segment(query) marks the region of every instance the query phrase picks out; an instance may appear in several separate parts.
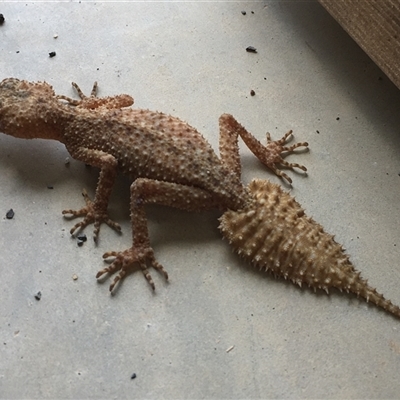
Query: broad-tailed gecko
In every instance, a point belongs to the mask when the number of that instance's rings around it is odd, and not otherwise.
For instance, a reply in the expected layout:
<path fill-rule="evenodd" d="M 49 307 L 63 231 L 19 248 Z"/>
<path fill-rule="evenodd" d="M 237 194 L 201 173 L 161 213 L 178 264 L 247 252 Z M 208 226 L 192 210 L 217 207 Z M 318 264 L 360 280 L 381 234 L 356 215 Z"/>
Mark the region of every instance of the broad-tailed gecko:
<path fill-rule="evenodd" d="M 55 94 L 51 86 L 43 81 L 35 83 L 9 78 L 0 82 L 0 132 L 16 137 L 28 139 L 39 138 L 57 140 L 64 144 L 72 157 L 101 169 L 94 200 L 83 193 L 86 204 L 81 210 L 64 210 L 62 214 L 84 218 L 71 229 L 71 235 L 94 223 L 94 239 L 97 240 L 101 224 L 106 223 L 117 231 L 121 230 L 120 226 L 109 218 L 107 208 L 112 187 L 118 171 L 131 178 L 130 205 L 133 245 L 127 250 L 106 252 L 102 258 L 115 257 L 111 264 L 97 273 L 96 277 L 117 273 L 110 287 L 110 292 L 122 280 L 135 264 L 139 265 L 146 279 L 154 290 L 155 286 L 148 269 L 152 267 L 159 271 L 168 279 L 168 274 L 155 257 L 149 238 L 145 208 L 145 204 L 160 204 L 190 211 L 200 211 L 216 208 L 223 212 L 220 222 L 220 230 L 239 254 L 256 266 L 288 279 L 299 285 L 303 284 L 328 291 L 332 287 L 354 293 L 400 317 L 400 309 L 370 287 L 355 269 L 339 244 L 317 223 L 306 215 L 300 205 L 278 185 L 262 180 L 255 179 L 246 187 L 241 181 L 241 167 L 238 144 L 239 135 L 255 156 L 278 176 L 290 183 L 291 179 L 278 166 L 307 170 L 304 166 L 287 162 L 282 158 L 300 146 L 308 147 L 308 143 L 299 143 L 289 146 L 284 146 L 292 131 L 287 132 L 281 140 L 272 141 L 268 133 L 266 144 L 262 144 L 229 114 L 223 114 L 219 120 L 220 136 L 218 157 L 204 137 L 194 128 L 180 119 L 158 112 L 132 108 L 133 98 L 126 94 L 101 98 L 96 97 L 96 82 L 90 96 L 85 96 L 77 85 L 72 83 L 79 95 L 80 101 Z"/>

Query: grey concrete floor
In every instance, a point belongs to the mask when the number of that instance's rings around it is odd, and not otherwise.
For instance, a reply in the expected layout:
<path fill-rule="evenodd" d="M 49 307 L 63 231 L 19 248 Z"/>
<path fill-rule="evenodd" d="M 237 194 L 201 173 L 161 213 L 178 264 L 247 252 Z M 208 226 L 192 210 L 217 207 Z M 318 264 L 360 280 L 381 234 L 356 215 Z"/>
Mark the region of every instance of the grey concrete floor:
<path fill-rule="evenodd" d="M 148 209 L 151 238 L 157 257 L 171 275 L 169 284 L 153 271 L 157 291 L 153 294 L 140 272 L 129 276 L 111 298 L 107 282 L 96 283 L 95 273 L 104 266 L 100 255 L 109 250 L 121 250 L 130 247 L 129 182 L 120 177 L 113 193 L 110 213 L 123 227 L 122 237 L 103 226 L 98 247 L 90 241 L 80 248 L 68 233 L 73 223 L 61 217 L 61 209 L 81 207 L 83 186 L 93 195 L 98 173 L 73 159 L 68 167 L 64 162 L 68 155 L 63 145 L 55 142 L 19 140 L 0 134 L 0 259 L 2 300 L 0 304 L 0 397 L 5 398 L 398 398 L 400 394 L 400 320 L 352 296 L 333 292 L 331 296 L 306 290 L 252 269 L 233 254 L 217 230 L 217 212 L 192 214 L 155 206 Z M 52 3 L 2 2 L 0 8 L 7 22 L 0 29 L 0 79 L 8 77 L 49 82 L 59 94 L 75 96 L 69 82 L 75 81 L 88 93 L 94 80 L 99 81 L 99 95 L 133 94 L 136 107 L 155 109 L 176 115 L 199 129 L 217 150 L 219 114 L 230 112 L 262 141 L 267 130 L 276 138 L 293 128 L 296 140 L 310 142 L 310 152 L 291 156 L 290 160 L 307 165 L 309 176 L 290 173 L 295 183 L 291 192 L 314 218 L 346 246 L 353 262 L 369 282 L 394 302 L 400 305 L 400 251 L 398 218 L 400 214 L 400 93 L 316 1 L 212 2 L 145 2 L 126 3 L 94 2 Z M 258 177 L 280 182 L 242 146 L 243 181 Z M 4 215 L 12 207 L 16 216 L 10 221 Z M 256 46 L 258 54 L 246 53 L 246 46 Z M 39 302 L 33 297 L 39 290 L 43 294 Z"/>

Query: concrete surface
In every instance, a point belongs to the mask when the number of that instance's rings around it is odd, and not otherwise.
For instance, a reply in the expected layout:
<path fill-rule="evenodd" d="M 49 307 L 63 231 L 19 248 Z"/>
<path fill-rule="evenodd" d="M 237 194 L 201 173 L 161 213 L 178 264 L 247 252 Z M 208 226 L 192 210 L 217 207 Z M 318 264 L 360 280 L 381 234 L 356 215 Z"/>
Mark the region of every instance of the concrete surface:
<path fill-rule="evenodd" d="M 98 173 L 73 160 L 68 168 L 63 162 L 68 154 L 61 143 L 19 140 L 0 134 L 0 208 L 1 322 L 0 397 L 7 398 L 395 398 L 400 396 L 400 321 L 354 297 L 335 292 L 330 296 L 305 290 L 253 270 L 232 253 L 217 231 L 217 213 L 190 214 L 162 207 L 149 207 L 149 224 L 155 253 L 170 274 L 169 284 L 153 271 L 157 289 L 154 295 L 140 273 L 130 275 L 112 298 L 108 292 L 108 282 L 96 284 L 95 273 L 104 266 L 101 256 L 105 251 L 124 249 L 130 245 L 128 200 L 129 182 L 120 178 L 111 200 L 111 215 L 124 226 L 122 237 L 103 227 L 97 248 L 90 240 L 80 249 L 68 233 L 73 223 L 61 217 L 62 208 L 80 208 L 82 187 L 93 193 Z M 400 305 L 399 206 L 400 190 L 400 93 L 317 2 L 146 2 L 127 3 L 89 2 L 50 3 L 2 2 L 0 9 L 7 21 L 0 28 L 0 79 L 11 77 L 51 83 L 58 94 L 74 95 L 69 82 L 76 81 L 88 93 L 95 79 L 99 82 L 100 95 L 132 93 L 138 107 L 160 110 L 179 116 L 198 128 L 217 150 L 219 114 L 230 112 L 261 140 L 268 129 L 275 138 L 292 128 L 296 139 L 309 141 L 311 152 L 290 157 L 310 168 L 308 177 L 290 173 L 294 180 L 293 196 L 342 243 L 365 278 L 392 301 Z M 279 183 L 242 145 L 243 179 L 267 178 Z M 4 214 L 12 207 L 16 216 L 9 221 Z M 258 54 L 246 53 L 246 46 L 256 46 Z M 43 294 L 39 302 L 33 297 L 39 290 Z"/>

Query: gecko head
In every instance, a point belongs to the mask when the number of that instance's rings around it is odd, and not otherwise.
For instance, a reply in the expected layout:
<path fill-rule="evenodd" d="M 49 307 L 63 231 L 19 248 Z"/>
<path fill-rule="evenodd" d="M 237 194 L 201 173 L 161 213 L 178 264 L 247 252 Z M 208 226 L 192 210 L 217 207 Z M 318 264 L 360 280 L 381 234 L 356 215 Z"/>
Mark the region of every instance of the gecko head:
<path fill-rule="evenodd" d="M 0 82 L 0 132 L 16 137 L 23 138 L 56 138 L 49 135 L 49 127 L 47 122 L 53 103 L 56 103 L 54 91 L 50 85 L 44 82 L 40 82 L 34 83 L 13 78 L 7 78 Z"/>

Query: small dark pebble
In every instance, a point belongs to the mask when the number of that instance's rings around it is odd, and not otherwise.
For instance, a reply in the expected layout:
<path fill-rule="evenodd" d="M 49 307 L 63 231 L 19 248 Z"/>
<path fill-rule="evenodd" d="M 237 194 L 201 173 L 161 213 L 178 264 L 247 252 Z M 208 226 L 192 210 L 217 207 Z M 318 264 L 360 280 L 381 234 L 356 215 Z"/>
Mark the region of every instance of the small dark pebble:
<path fill-rule="evenodd" d="M 7 219 L 11 219 L 13 218 L 15 214 L 13 210 L 14 209 L 11 209 L 7 211 L 6 216 Z"/>
<path fill-rule="evenodd" d="M 315 132 L 319 134 L 321 132 L 319 130 L 315 130 L 317 131 Z"/>
<path fill-rule="evenodd" d="M 254 11 L 251 11 L 251 14 L 254 14 Z"/>
<path fill-rule="evenodd" d="M 36 293 L 35 296 L 34 296 L 37 301 L 40 301 L 42 295 L 40 291 Z"/>
<path fill-rule="evenodd" d="M 78 246 L 81 247 L 83 246 L 84 242 L 80 240 L 78 240 L 77 243 Z"/>
<path fill-rule="evenodd" d="M 133 373 L 131 377 L 131 379 L 135 379 L 137 377 L 136 373 Z"/>
<path fill-rule="evenodd" d="M 251 96 L 255 96 L 255 94 L 256 94 L 254 90 L 251 90 L 250 93 Z"/>
<path fill-rule="evenodd" d="M 47 188 L 50 189 L 54 189 L 53 185 L 47 185 Z"/>
<path fill-rule="evenodd" d="M 0 14 L 0 25 L 2 25 L 5 21 L 4 15 L 2 14 Z"/>
<path fill-rule="evenodd" d="M 248 46 L 246 49 L 247 52 L 256 53 L 257 53 L 257 52 L 256 48 L 252 46 Z"/>
<path fill-rule="evenodd" d="M 84 242 L 88 241 L 87 240 L 87 238 L 86 234 L 82 233 L 77 235 L 77 240 Z"/>
<path fill-rule="evenodd" d="M 56 56 L 56 52 L 54 51 L 53 51 L 49 53 L 49 57 L 51 58 Z"/>
<path fill-rule="evenodd" d="M 246 15 L 246 11 L 241 11 L 242 15 Z"/>
<path fill-rule="evenodd" d="M 337 117 L 336 120 L 340 120 L 340 117 Z"/>

